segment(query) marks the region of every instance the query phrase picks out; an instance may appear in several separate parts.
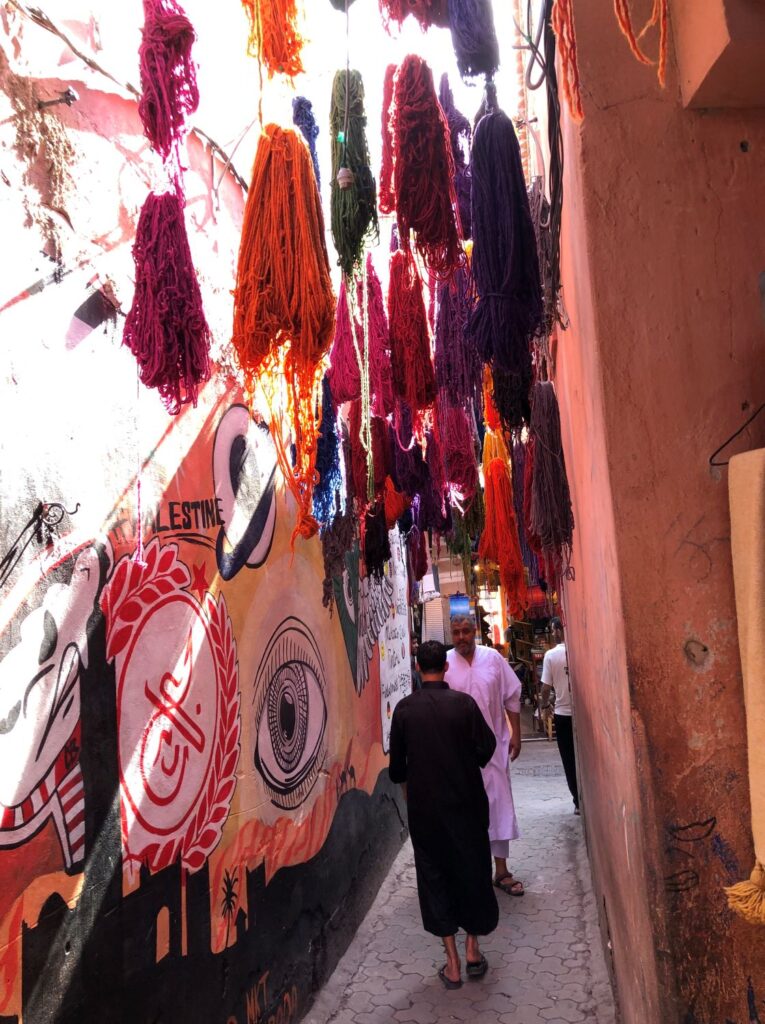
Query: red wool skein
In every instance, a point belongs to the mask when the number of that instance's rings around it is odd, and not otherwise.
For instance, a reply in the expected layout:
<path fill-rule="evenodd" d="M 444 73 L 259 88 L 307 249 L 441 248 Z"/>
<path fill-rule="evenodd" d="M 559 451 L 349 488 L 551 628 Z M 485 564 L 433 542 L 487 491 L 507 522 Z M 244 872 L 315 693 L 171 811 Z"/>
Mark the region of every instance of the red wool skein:
<path fill-rule="evenodd" d="M 408 247 L 410 232 L 414 234 L 414 244 L 429 270 L 440 279 L 448 278 L 465 260 L 457 229 L 455 211 L 454 168 L 448 124 L 436 96 L 432 73 L 426 62 L 417 55 L 409 55 L 404 59 L 395 77 L 392 122 L 395 203 L 402 246 Z"/>
<path fill-rule="evenodd" d="M 373 265 L 371 254 L 367 254 L 366 267 L 367 291 L 367 306 L 366 313 L 369 344 L 369 373 L 373 415 L 384 417 L 393 412 L 395 402 L 393 391 L 389 326 L 383 298 L 381 283 Z M 364 289 L 362 276 L 357 283 L 357 301 L 361 323 L 357 321 L 357 336 L 360 352 L 364 352 Z"/>
<path fill-rule="evenodd" d="M 157 389 L 169 413 L 175 416 L 187 402 L 196 406 L 199 386 L 210 379 L 209 353 L 211 334 L 205 318 L 199 286 L 193 265 L 186 230 L 183 201 L 176 191 L 162 194 L 151 193 L 145 201 L 138 223 L 133 251 L 136 278 L 133 302 L 124 324 L 123 341 L 137 359 L 141 382 L 147 387 Z"/>
<path fill-rule="evenodd" d="M 391 256 L 388 301 L 394 393 L 408 405 L 414 418 L 433 402 L 436 390 L 434 369 L 431 359 L 427 319 L 422 292 L 422 284 L 412 253 L 399 250 Z"/>
<path fill-rule="evenodd" d="M 183 137 L 187 115 L 197 110 L 199 99 L 195 65 L 191 56 L 191 49 L 196 37 L 192 24 L 175 0 L 143 0 L 145 19 L 139 51 L 141 94 L 138 107 L 145 134 L 153 149 L 166 161 Z"/>
<path fill-rule="evenodd" d="M 368 453 L 363 446 L 360 437 L 362 425 L 361 400 L 351 403 L 349 428 L 352 456 L 352 479 L 355 496 L 362 506 L 366 503 L 368 494 Z M 383 495 L 385 480 L 390 471 L 391 460 L 387 424 L 379 417 L 373 416 L 370 423 L 375 496 Z"/>
<path fill-rule="evenodd" d="M 432 26 L 449 27 L 449 9 L 448 0 L 380 0 L 380 9 L 387 27 L 390 21 L 395 21 L 400 26 L 408 15 L 413 15 L 417 20 L 424 31 Z"/>
<path fill-rule="evenodd" d="M 348 303 L 346 284 L 344 280 L 340 287 L 337 306 L 334 339 L 330 354 L 330 368 L 327 373 L 334 401 L 338 405 L 361 398 L 361 376 L 358 358 L 354 344 L 353 331 Z"/>

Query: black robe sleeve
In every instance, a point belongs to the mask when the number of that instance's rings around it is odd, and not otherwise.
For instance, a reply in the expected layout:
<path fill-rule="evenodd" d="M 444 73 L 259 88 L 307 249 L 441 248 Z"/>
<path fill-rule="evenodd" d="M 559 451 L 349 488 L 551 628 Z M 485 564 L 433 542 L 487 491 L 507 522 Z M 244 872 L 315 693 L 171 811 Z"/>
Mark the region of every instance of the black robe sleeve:
<path fill-rule="evenodd" d="M 406 747 L 401 712 L 396 708 L 391 722 L 389 775 L 392 782 L 400 784 L 407 781 L 407 770 Z"/>
<path fill-rule="evenodd" d="M 478 762 L 481 768 L 486 766 L 494 753 L 496 746 L 496 739 L 494 733 L 487 724 L 481 711 L 476 702 L 472 700 L 472 724 L 471 737 Z"/>

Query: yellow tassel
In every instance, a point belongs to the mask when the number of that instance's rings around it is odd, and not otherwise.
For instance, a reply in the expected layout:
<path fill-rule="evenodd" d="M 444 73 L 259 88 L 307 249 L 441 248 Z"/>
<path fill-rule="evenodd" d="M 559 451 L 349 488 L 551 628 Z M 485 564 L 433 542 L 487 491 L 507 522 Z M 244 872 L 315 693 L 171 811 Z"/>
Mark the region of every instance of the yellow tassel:
<path fill-rule="evenodd" d="M 765 924 L 765 868 L 758 860 L 751 874 L 750 879 L 725 888 L 729 907 L 746 921 L 753 924 Z"/>

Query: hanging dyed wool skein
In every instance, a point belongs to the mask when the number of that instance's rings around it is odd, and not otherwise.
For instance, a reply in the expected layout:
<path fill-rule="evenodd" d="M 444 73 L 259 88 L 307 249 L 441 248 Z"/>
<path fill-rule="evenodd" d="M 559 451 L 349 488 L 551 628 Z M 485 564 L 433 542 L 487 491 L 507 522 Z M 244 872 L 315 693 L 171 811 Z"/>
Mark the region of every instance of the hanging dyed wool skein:
<path fill-rule="evenodd" d="M 439 91 L 439 101 L 448 124 L 454 172 L 453 184 L 456 197 L 461 237 L 465 239 L 471 238 L 471 174 L 468 159 L 472 134 L 470 122 L 456 107 L 447 74 L 442 74 Z"/>
<path fill-rule="evenodd" d="M 250 393 L 260 383 L 270 408 L 270 425 L 283 475 L 298 504 L 298 520 L 294 535 L 311 536 L 319 527 L 311 512 L 317 450 L 316 402 L 320 363 L 331 342 L 334 319 L 334 296 L 332 292 L 321 205 L 311 159 L 305 143 L 295 131 L 267 125 L 259 143 L 245 209 L 234 296 L 234 319 L 232 341 Z M 284 381 L 287 390 L 286 413 L 293 432 L 296 456 L 294 466 L 290 462 L 282 433 L 278 389 Z"/>
<path fill-rule="evenodd" d="M 177 150 L 185 130 L 186 118 L 198 108 L 199 98 L 195 65 L 191 56 L 191 48 L 197 37 L 190 21 L 175 0 L 143 0 L 145 19 L 139 51 L 141 93 L 138 108 L 145 134 L 153 149 L 166 161 L 173 153 L 177 156 Z"/>
<path fill-rule="evenodd" d="M 438 435 L 443 458 L 446 481 L 450 491 L 454 496 L 454 503 L 466 508 L 472 500 L 479 486 L 474 439 L 467 413 L 460 407 L 439 400 L 436 405 Z"/>
<path fill-rule="evenodd" d="M 432 26 L 449 27 L 449 0 L 380 0 L 380 9 L 387 28 L 392 20 L 400 27 L 406 17 L 411 14 L 416 18 L 423 30 L 427 29 Z"/>
<path fill-rule="evenodd" d="M 320 187 L 321 181 L 316 143 L 320 130 L 315 118 L 311 101 L 301 95 L 292 99 L 293 122 L 303 135 L 309 147 L 314 167 L 318 187 Z"/>
<path fill-rule="evenodd" d="M 523 561 L 528 571 L 530 585 L 537 585 L 539 578 L 539 569 L 537 557 L 528 542 L 524 513 L 524 495 L 525 471 L 527 452 L 527 445 L 517 435 L 513 440 L 510 452 L 512 471 L 513 499 L 520 544 Z"/>
<path fill-rule="evenodd" d="M 136 278 L 133 302 L 125 321 L 122 340 L 138 361 L 141 382 L 147 387 L 157 389 L 168 412 L 175 416 L 187 402 L 196 406 L 200 384 L 210 379 L 209 354 L 211 335 L 205 318 L 199 286 L 193 264 L 186 231 L 183 200 L 176 190 L 162 194 L 151 193 L 144 204 L 138 223 L 133 251 Z"/>
<path fill-rule="evenodd" d="M 471 333 L 467 331 L 472 303 L 470 295 L 470 283 L 467 269 L 461 266 L 447 282 L 441 283 L 438 289 L 438 306 L 435 335 L 435 371 L 439 393 L 452 404 L 464 408 L 480 404 L 482 372 L 482 364 Z"/>
<path fill-rule="evenodd" d="M 370 161 L 366 136 L 366 116 L 364 108 L 364 90 L 361 74 L 353 69 L 336 72 L 333 83 L 330 113 L 330 133 L 332 141 L 331 221 L 333 240 L 338 253 L 338 262 L 345 274 L 350 275 L 361 263 L 365 240 L 378 236 L 378 225 L 375 182 L 369 165 Z"/>
<path fill-rule="evenodd" d="M 435 397 L 435 376 L 430 354 L 430 342 L 421 281 L 412 252 L 399 250 L 391 256 L 388 302 L 394 393 L 407 404 L 414 417 L 430 405 Z"/>
<path fill-rule="evenodd" d="M 518 532 L 514 511 L 512 489 L 508 467 L 501 458 L 491 459 L 485 479 L 485 525 L 479 544 L 479 558 L 498 564 L 501 583 L 506 595 L 511 614 L 516 618 L 522 618 L 528 602 L 523 563 L 519 545 Z"/>
<path fill-rule="evenodd" d="M 362 310 L 361 322 L 357 324 L 357 335 L 359 351 L 368 351 L 369 367 L 369 380 L 372 410 L 375 416 L 385 417 L 394 411 L 394 400 L 390 351 L 390 336 L 380 280 L 374 268 L 371 253 L 367 253 L 365 271 L 357 282 L 357 305 Z"/>
<path fill-rule="evenodd" d="M 345 556 L 354 544 L 356 521 L 350 511 L 341 512 L 338 499 L 335 509 L 335 514 L 330 525 L 322 533 L 321 539 L 324 568 L 323 593 L 322 604 L 332 612 L 334 596 L 334 579 L 342 579 L 345 566 Z"/>
<path fill-rule="evenodd" d="M 476 130 L 472 153 L 472 214 L 473 236 L 472 269 L 478 296 L 470 321 L 470 330 L 477 348 L 485 362 L 490 363 L 495 377 L 494 399 L 502 409 L 505 428 L 520 427 L 528 412 L 526 403 L 532 375 L 531 340 L 543 325 L 543 304 L 536 243 L 522 168 L 519 146 L 511 120 L 497 107 L 493 88 L 487 87 L 489 112 L 482 118 Z"/>
<path fill-rule="evenodd" d="M 493 16 L 492 0 L 449 0 L 449 22 L 454 50 L 459 70 L 463 77 L 482 75 L 493 76 L 499 66 L 499 48 Z"/>
<path fill-rule="evenodd" d="M 570 563 L 573 540 L 574 521 L 562 443 L 558 402 L 552 382 L 537 382 L 533 389 L 530 433 L 534 440 L 533 457 L 533 471 L 528 526 L 530 534 L 538 540 L 539 548 L 556 574 L 566 570 Z"/>
<path fill-rule="evenodd" d="M 407 55 L 399 68 L 394 82 L 394 107 L 392 117 L 395 202 L 402 247 L 408 247 L 411 232 L 414 236 L 414 244 L 429 271 L 439 278 L 446 279 L 465 259 L 460 243 L 455 219 L 454 170 L 448 125 L 436 97 L 432 73 L 426 62 L 419 56 Z"/>
<path fill-rule="evenodd" d="M 151 193 L 146 200 L 139 219 L 133 251 L 135 266 L 135 289 L 133 302 L 124 324 L 123 341 L 137 359 L 140 379 L 145 386 L 157 389 L 169 413 L 176 415 L 187 402 L 196 405 L 200 385 L 210 379 L 209 349 L 212 336 L 205 318 L 197 276 L 193 264 L 186 230 L 179 155 L 187 114 L 196 109 L 198 98 L 195 68 L 190 54 L 195 32 L 180 7 L 172 0 L 144 0 L 145 22 L 140 53 L 142 97 L 138 108 L 148 140 L 168 166 L 168 174 L 173 180 L 173 188 L 165 193 Z"/>
<path fill-rule="evenodd" d="M 385 566 L 391 557 L 391 551 L 388 530 L 386 524 L 384 502 L 381 500 L 366 511 L 364 518 L 363 543 L 363 557 L 367 575 L 379 580 L 384 576 Z"/>
<path fill-rule="evenodd" d="M 335 512 L 336 504 L 336 496 L 340 491 L 342 484 L 342 477 L 340 467 L 340 449 L 336 426 L 337 412 L 326 373 L 322 382 L 322 398 L 321 417 L 317 449 L 316 469 L 317 479 L 313 495 L 313 515 L 322 526 L 329 524 Z"/>
<path fill-rule="evenodd" d="M 257 58 L 267 71 L 269 79 L 279 72 L 293 78 L 304 71 L 301 55 L 303 40 L 297 28 L 298 13 L 296 0 L 242 0 L 250 25 L 248 44 L 248 54 Z"/>
<path fill-rule="evenodd" d="M 347 283 L 343 279 L 338 297 L 334 336 L 330 357 L 330 366 L 328 377 L 333 396 L 338 405 L 361 398 L 361 372 L 358 356 L 354 342 L 353 329 L 347 298 Z"/>

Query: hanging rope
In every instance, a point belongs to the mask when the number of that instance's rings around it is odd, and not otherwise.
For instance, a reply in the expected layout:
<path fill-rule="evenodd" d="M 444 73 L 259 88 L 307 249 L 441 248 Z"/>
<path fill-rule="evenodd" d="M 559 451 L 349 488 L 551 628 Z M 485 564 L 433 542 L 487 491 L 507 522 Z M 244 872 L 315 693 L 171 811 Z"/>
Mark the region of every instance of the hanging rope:
<path fill-rule="evenodd" d="M 317 184 L 320 188 L 321 182 L 316 143 L 320 130 L 315 118 L 311 101 L 301 95 L 292 99 L 293 122 L 303 135 L 309 147 L 314 167 Z"/>
<path fill-rule="evenodd" d="M 278 73 L 293 78 L 304 71 L 301 55 L 303 40 L 297 28 L 298 13 L 296 0 L 242 0 L 250 25 L 248 44 L 248 55 L 257 57 L 262 66 L 266 68 L 269 78 Z"/>
<path fill-rule="evenodd" d="M 483 75 L 493 76 L 499 68 L 499 47 L 493 18 L 492 0 L 449 0 L 449 21 L 453 46 L 460 74 L 464 77 Z"/>
<path fill-rule="evenodd" d="M 331 287 L 321 204 L 308 148 L 295 131 L 271 124 L 266 127 L 258 145 L 245 211 L 236 280 L 232 342 L 250 394 L 259 382 L 270 406 L 270 424 L 282 473 L 298 505 L 298 520 L 294 535 L 311 536 L 319 526 L 310 511 L 315 474 L 317 424 L 315 414 L 321 360 L 329 346 L 333 331 L 335 302 Z M 282 418 L 285 412 L 294 436 L 296 459 L 292 467 L 284 444 Z M 287 391 L 287 409 L 280 413 L 278 390 L 283 381 Z"/>
<path fill-rule="evenodd" d="M 412 253 L 399 250 L 391 256 L 388 304 L 394 393 L 406 403 L 415 417 L 432 403 L 435 396 L 435 376 L 430 354 L 430 344 L 426 314 L 422 292 L 422 284 Z"/>
<path fill-rule="evenodd" d="M 139 218 L 133 250 L 135 265 L 135 289 L 132 305 L 124 323 L 123 342 L 137 359 L 141 382 L 147 387 L 157 389 L 168 412 L 175 416 L 187 402 L 196 406 L 200 385 L 209 380 L 211 370 L 209 356 L 211 334 L 205 318 L 197 276 L 193 264 L 186 231 L 183 199 L 176 190 L 161 194 L 151 193 L 146 199 Z"/>
<path fill-rule="evenodd" d="M 187 116 L 197 110 L 199 98 L 195 64 L 190 53 L 197 36 L 191 23 L 175 0 L 144 0 L 143 6 L 145 18 L 139 52 L 141 93 L 138 108 L 145 134 L 153 149 L 166 161 L 173 154 L 178 156 L 180 144 L 184 135 Z"/>
<path fill-rule="evenodd" d="M 470 329 L 477 348 L 485 362 L 490 363 L 494 377 L 494 398 L 499 409 L 502 404 L 505 428 L 520 426 L 529 412 L 524 400 L 531 383 L 531 340 L 543 325 L 543 305 L 536 243 L 522 168 L 519 146 L 511 120 L 494 105 L 493 90 L 489 90 L 489 111 L 481 120 L 476 131 L 472 154 L 472 205 L 473 237 L 472 270 L 479 298 L 470 319 Z"/>
<path fill-rule="evenodd" d="M 410 233 L 414 233 L 414 244 L 428 269 L 439 278 L 447 278 L 464 260 L 455 219 L 454 170 L 448 126 L 435 94 L 432 73 L 426 62 L 418 56 L 409 55 L 403 61 L 396 75 L 394 86 L 393 134 L 394 184 L 397 219 L 402 245 L 409 246 Z"/>
<path fill-rule="evenodd" d="M 344 273 L 350 275 L 361 263 L 365 240 L 378 237 L 378 226 L 375 182 L 369 165 L 370 161 L 366 136 L 366 116 L 364 108 L 364 89 L 361 75 L 358 71 L 347 69 L 336 72 L 334 77 L 330 110 L 330 134 L 332 143 L 331 220 L 333 240 L 338 253 L 338 262 Z"/>

